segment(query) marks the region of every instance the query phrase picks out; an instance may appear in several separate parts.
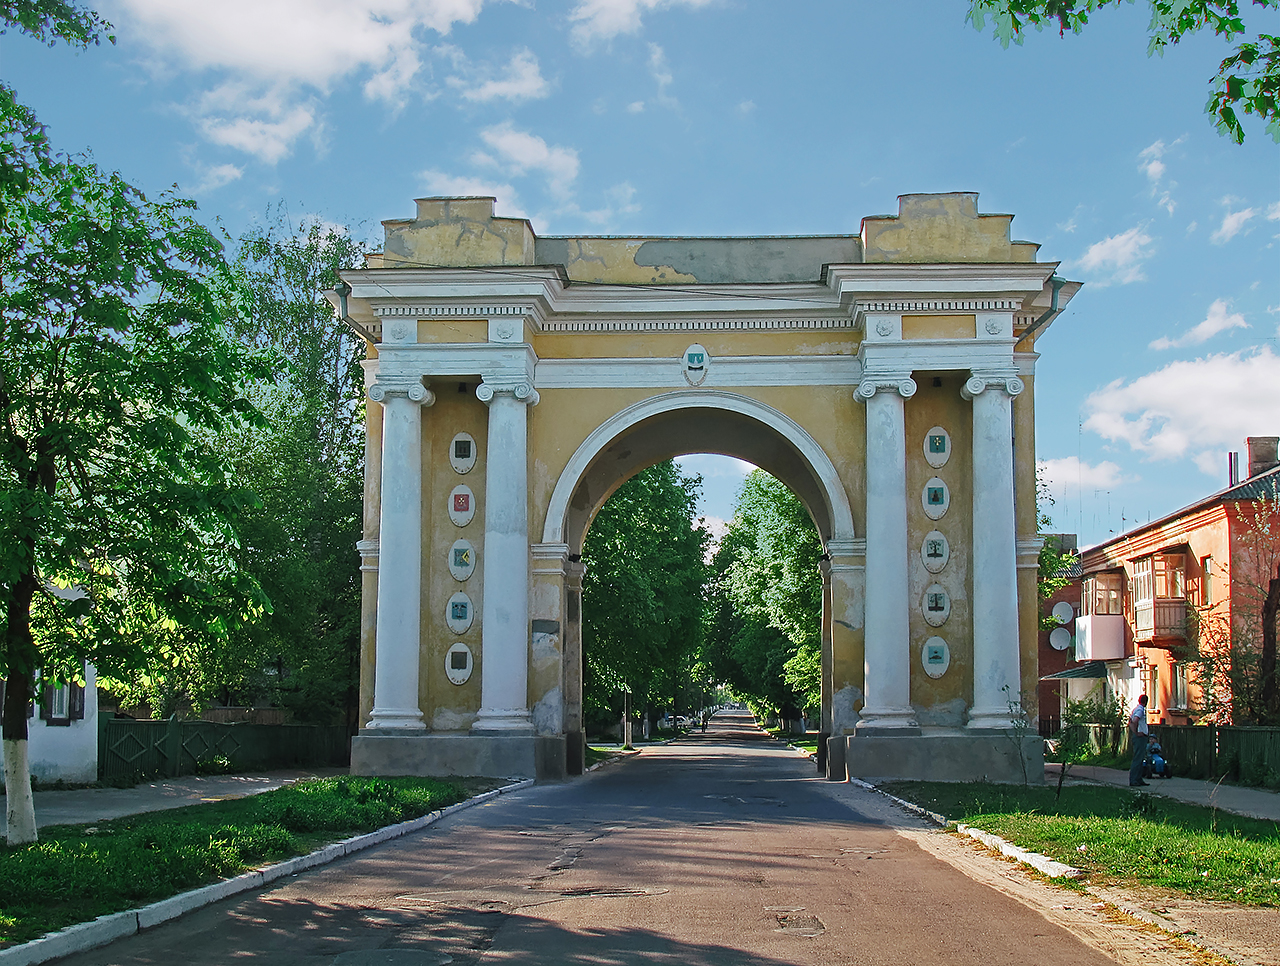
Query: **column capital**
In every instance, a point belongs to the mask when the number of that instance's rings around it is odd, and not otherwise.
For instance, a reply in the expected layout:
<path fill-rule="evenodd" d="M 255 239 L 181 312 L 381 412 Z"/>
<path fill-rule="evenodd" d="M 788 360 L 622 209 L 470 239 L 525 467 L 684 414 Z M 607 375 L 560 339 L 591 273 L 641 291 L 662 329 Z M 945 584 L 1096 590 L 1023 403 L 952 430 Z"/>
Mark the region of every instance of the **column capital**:
<path fill-rule="evenodd" d="M 987 371 L 971 370 L 971 376 L 964 384 L 961 390 L 962 397 L 967 400 L 971 400 L 989 389 L 1001 390 L 1011 398 L 1016 397 L 1024 391 L 1025 385 L 1016 373 L 1005 371 Z"/>
<path fill-rule="evenodd" d="M 872 398 L 879 392 L 896 392 L 903 398 L 911 398 L 916 392 L 918 387 L 909 372 L 865 372 L 855 391 L 855 398 L 864 402 Z"/>
<path fill-rule="evenodd" d="M 424 407 L 429 407 L 435 403 L 435 395 L 423 383 L 420 379 L 393 379 L 379 376 L 376 382 L 368 387 L 366 393 L 370 400 L 377 403 L 382 403 L 389 397 L 402 396 Z"/>
<path fill-rule="evenodd" d="M 569 554 L 568 544 L 560 543 L 536 543 L 530 545 L 530 552 L 533 562 L 533 573 L 565 575 L 568 566 Z"/>
<path fill-rule="evenodd" d="M 535 388 L 528 382 L 509 383 L 484 381 L 476 388 L 476 395 L 478 399 L 488 405 L 499 395 L 509 395 L 517 401 L 531 406 L 539 404 L 540 397 Z"/>

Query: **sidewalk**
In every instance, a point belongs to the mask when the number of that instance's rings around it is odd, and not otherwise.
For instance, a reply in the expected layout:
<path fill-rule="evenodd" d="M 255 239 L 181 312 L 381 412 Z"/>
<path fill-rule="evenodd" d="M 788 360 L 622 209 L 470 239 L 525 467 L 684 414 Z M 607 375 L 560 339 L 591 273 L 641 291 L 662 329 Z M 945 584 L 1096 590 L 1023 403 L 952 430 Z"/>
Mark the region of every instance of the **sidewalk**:
<path fill-rule="evenodd" d="M 1145 792 L 1245 816 L 1280 822 L 1280 793 L 1267 790 L 1176 777 L 1168 779 L 1148 779 Z M 1117 769 L 1078 765 L 1070 767 L 1067 783 L 1083 780 L 1116 786 L 1129 787 L 1128 772 Z M 1045 783 L 1056 784 L 1061 764 L 1045 762 Z"/>
<path fill-rule="evenodd" d="M 346 768 L 319 768 L 315 769 L 291 769 L 238 775 L 192 776 L 142 783 L 132 788 L 96 788 L 38 791 L 34 795 L 37 826 L 92 823 L 134 814 L 247 796 L 275 789 L 305 778 L 346 774 Z M 6 819 L 0 815 L 0 835 L 7 831 Z"/>

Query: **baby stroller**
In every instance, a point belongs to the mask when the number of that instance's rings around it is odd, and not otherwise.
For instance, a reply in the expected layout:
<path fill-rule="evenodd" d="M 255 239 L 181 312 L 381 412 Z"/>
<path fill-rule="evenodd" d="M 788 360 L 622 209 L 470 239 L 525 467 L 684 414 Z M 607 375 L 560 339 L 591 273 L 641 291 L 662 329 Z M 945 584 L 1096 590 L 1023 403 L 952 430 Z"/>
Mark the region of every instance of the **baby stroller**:
<path fill-rule="evenodd" d="M 1153 739 L 1148 748 L 1143 770 L 1144 778 L 1172 778 L 1170 767 L 1163 755 L 1160 743 Z"/>

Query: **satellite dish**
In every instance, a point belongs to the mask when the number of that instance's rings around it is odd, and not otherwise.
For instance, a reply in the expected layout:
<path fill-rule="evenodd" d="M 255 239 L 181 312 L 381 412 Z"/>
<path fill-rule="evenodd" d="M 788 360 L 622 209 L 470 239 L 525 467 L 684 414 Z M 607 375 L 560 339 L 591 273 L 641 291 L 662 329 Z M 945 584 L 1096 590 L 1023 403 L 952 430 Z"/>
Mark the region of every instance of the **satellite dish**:
<path fill-rule="evenodd" d="M 1065 624 L 1069 623 L 1073 620 L 1075 615 L 1073 606 L 1069 603 L 1065 601 L 1061 601 L 1052 608 L 1052 616 L 1056 618 L 1061 624 Z"/>
<path fill-rule="evenodd" d="M 1072 644 L 1072 636 L 1064 627 L 1059 627 L 1052 630 L 1049 635 L 1049 643 L 1055 649 L 1060 651 L 1065 650 Z"/>

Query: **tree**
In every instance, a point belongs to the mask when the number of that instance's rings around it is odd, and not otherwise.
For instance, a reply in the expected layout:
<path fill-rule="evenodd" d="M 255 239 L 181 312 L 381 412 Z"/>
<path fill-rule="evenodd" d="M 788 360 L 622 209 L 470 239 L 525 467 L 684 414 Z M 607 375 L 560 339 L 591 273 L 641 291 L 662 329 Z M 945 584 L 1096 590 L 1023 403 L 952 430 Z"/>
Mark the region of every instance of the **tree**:
<path fill-rule="evenodd" d="M 0 19 L 6 28 L 15 27 L 35 39 L 53 46 L 59 40 L 81 47 L 100 43 L 100 32 L 111 30 L 111 25 L 94 12 L 63 0 L 0 0 Z M 107 35 L 108 42 L 115 43 L 115 36 Z M 0 34 L 8 32 L 0 28 Z"/>
<path fill-rule="evenodd" d="M 220 242 L 191 216 L 192 204 L 166 193 L 151 201 L 116 174 L 105 174 L 89 162 L 51 154 L 44 129 L 7 88 L 0 88 L 0 146 L 5 176 L 0 183 L 0 525 L 7 538 L 0 546 L 0 661 L 6 680 L 2 732 L 11 844 L 36 839 L 27 763 L 26 710 L 37 670 L 45 680 L 74 678 L 88 660 L 111 674 L 140 671 L 156 637 L 180 636 L 213 648 L 241 621 L 252 620 L 269 606 L 258 585 L 234 566 L 235 523 L 254 497 L 229 476 L 225 462 L 204 440 L 205 433 L 262 423 L 243 393 L 245 381 L 271 375 L 263 359 L 230 337 L 219 291 L 234 292 L 234 281 Z"/>
<path fill-rule="evenodd" d="M 603 506 L 591 524 L 583 547 L 583 604 L 584 704 L 598 716 L 614 711 L 615 697 L 626 689 L 643 706 L 672 707 L 679 712 L 685 691 L 693 683 L 693 668 L 701 637 L 707 531 L 693 521 L 700 479 L 682 476 L 670 460 L 647 468 L 623 484 Z"/>
<path fill-rule="evenodd" d="M 708 657 L 723 678 L 754 705 L 753 710 L 790 717 L 821 706 L 821 635 L 822 583 L 817 561 L 823 553 L 820 538 L 806 508 L 782 482 L 758 469 L 745 480 L 730 525 L 713 561 L 714 578 L 709 591 L 711 629 L 708 635 Z"/>
<path fill-rule="evenodd" d="M 1240 41 L 1221 63 L 1215 76 L 1211 78 L 1212 92 L 1204 111 L 1213 117 L 1218 132 L 1242 143 L 1246 134 L 1237 111 L 1259 116 L 1274 141 L 1280 143 L 1280 36 L 1259 32 L 1255 39 Z M 1088 23 L 1090 14 L 1107 6 L 1118 6 L 1121 0 L 972 0 L 967 19 L 977 30 L 983 30 L 990 16 L 994 35 L 1006 49 L 1011 41 L 1022 45 L 1026 28 L 1031 25 L 1041 32 L 1046 26 L 1056 26 L 1061 36 L 1068 32 L 1080 34 Z M 1168 47 L 1179 43 L 1184 36 L 1209 28 L 1229 44 L 1248 32 L 1240 13 L 1239 0 L 1148 0 L 1152 15 L 1148 28 L 1148 55 L 1163 54 Z M 1280 0 L 1252 0 L 1252 6 L 1273 10 L 1280 6 Z"/>

